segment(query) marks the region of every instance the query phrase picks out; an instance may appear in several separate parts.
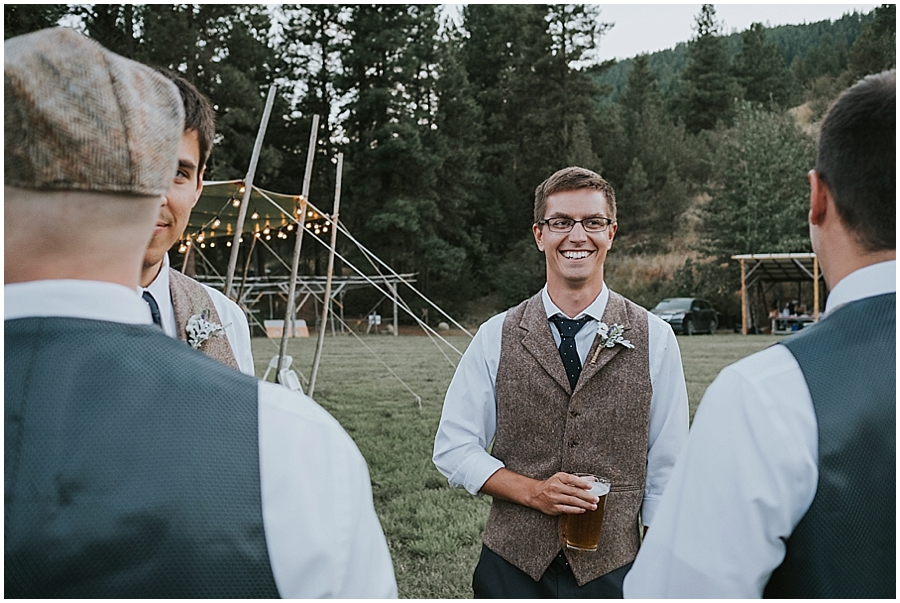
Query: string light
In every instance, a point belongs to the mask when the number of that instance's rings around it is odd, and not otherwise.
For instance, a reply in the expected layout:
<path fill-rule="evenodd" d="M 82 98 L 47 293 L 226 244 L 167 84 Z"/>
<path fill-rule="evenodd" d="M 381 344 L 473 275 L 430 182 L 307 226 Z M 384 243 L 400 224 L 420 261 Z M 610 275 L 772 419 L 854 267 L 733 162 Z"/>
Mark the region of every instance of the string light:
<path fill-rule="evenodd" d="M 231 247 L 232 246 L 232 242 L 231 241 L 227 241 L 226 245 L 227 247 Z"/>
<path fill-rule="evenodd" d="M 251 219 L 255 220 L 258 219 L 259 219 L 259 215 L 257 211 L 254 211 L 252 215 L 251 214 Z"/>
<path fill-rule="evenodd" d="M 287 227 L 288 232 L 289 231 L 293 231 L 293 224 L 289 224 Z"/>
<path fill-rule="evenodd" d="M 241 201 L 242 200 L 235 198 L 232 203 L 235 208 L 239 207 L 241 203 Z"/>
<path fill-rule="evenodd" d="M 217 218 L 216 218 L 212 224 L 213 228 L 216 228 L 220 226 L 221 224 L 221 220 Z"/>
<path fill-rule="evenodd" d="M 215 246 L 215 242 L 211 242 L 209 246 L 211 247 L 209 248 L 214 248 Z"/>

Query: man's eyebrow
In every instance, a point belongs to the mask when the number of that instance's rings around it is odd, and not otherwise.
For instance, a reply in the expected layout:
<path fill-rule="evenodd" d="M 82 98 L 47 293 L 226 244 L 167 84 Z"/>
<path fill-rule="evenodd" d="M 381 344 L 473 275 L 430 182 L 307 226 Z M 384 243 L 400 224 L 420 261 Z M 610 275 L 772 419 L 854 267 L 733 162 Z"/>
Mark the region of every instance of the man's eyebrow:
<path fill-rule="evenodd" d="M 179 167 L 196 169 L 198 167 L 197 166 L 193 161 L 189 160 L 179 160 L 178 165 L 180 166 Z"/>

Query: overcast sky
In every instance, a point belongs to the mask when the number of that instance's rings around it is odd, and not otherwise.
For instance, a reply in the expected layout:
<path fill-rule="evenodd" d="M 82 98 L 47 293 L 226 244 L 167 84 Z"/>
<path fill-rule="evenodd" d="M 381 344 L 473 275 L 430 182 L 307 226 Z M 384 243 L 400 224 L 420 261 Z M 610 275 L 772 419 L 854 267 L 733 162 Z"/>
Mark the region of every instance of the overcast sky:
<path fill-rule="evenodd" d="M 602 38 L 599 51 L 599 60 L 631 58 L 643 52 L 650 53 L 671 48 L 680 42 L 686 42 L 696 34 L 692 29 L 701 4 L 602 4 L 600 17 L 602 21 L 616 23 Z M 856 10 L 862 13 L 868 13 L 878 5 L 872 4 L 715 4 L 716 15 L 724 33 L 746 30 L 753 22 L 760 22 L 768 26 L 811 23 L 827 19 L 837 20 L 844 14 Z"/>

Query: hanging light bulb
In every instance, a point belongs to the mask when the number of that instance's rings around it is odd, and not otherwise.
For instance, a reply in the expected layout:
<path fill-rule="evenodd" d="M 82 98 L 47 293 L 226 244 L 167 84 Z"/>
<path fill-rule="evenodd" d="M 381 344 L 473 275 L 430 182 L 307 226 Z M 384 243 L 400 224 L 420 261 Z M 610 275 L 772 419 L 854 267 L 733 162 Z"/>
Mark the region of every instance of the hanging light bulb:
<path fill-rule="evenodd" d="M 232 203 L 235 208 L 239 207 L 241 203 L 241 200 L 236 198 L 234 198 Z"/>
<path fill-rule="evenodd" d="M 178 251 L 179 253 L 184 254 L 187 250 L 188 248 L 186 244 L 182 243 L 179 247 Z"/>
<path fill-rule="evenodd" d="M 201 249 L 205 249 L 206 246 L 205 243 L 201 243 Z"/>
<path fill-rule="evenodd" d="M 306 224 L 306 228 L 309 229 L 311 229 L 313 227 L 313 223 L 311 222 L 307 222 Z"/>
<path fill-rule="evenodd" d="M 327 225 L 322 227 L 323 232 L 327 232 L 328 231 L 328 227 Z"/>
<path fill-rule="evenodd" d="M 310 211 L 307 212 L 307 216 L 309 217 L 313 217 L 314 213 L 314 212 L 310 210 Z"/>
<path fill-rule="evenodd" d="M 244 194 L 246 190 L 245 186 L 242 185 L 239 189 L 239 193 L 242 194 Z"/>
<path fill-rule="evenodd" d="M 265 239 L 268 241 L 269 240 L 271 240 L 271 235 L 266 235 Z"/>
<path fill-rule="evenodd" d="M 201 231 L 201 234 L 197 237 L 197 241 L 202 243 L 205 239 L 205 237 L 203 233 Z"/>
<path fill-rule="evenodd" d="M 216 228 L 220 226 L 221 224 L 221 220 L 217 218 L 216 218 L 212 224 L 213 228 Z"/>
<path fill-rule="evenodd" d="M 270 232 L 270 228 L 268 226 L 263 230 L 263 234 L 268 235 Z"/>
<path fill-rule="evenodd" d="M 227 241 L 226 244 L 227 247 L 231 247 L 232 246 L 232 242 L 231 241 Z"/>
<path fill-rule="evenodd" d="M 251 219 L 255 220 L 259 218 L 259 215 L 257 211 L 254 211 L 252 215 L 251 214 Z"/>
<path fill-rule="evenodd" d="M 211 242 L 209 246 L 212 248 L 216 247 L 215 246 L 215 242 Z"/>
<path fill-rule="evenodd" d="M 289 224 L 287 227 L 288 232 L 293 231 L 293 224 Z"/>

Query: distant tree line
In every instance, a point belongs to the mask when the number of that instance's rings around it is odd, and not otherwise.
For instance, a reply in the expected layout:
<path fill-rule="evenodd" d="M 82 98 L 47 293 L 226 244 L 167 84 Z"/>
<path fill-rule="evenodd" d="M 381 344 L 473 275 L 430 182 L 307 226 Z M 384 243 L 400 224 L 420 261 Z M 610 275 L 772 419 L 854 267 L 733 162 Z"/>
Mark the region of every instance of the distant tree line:
<path fill-rule="evenodd" d="M 670 51 L 599 64 L 593 58 L 609 28 L 598 5 L 466 5 L 456 23 L 437 5 L 48 5 L 5 4 L 5 38 L 61 23 L 71 23 L 119 54 L 181 72 L 209 96 L 217 112 L 217 137 L 207 179 L 241 178 L 246 171 L 268 87 L 277 83 L 279 91 L 255 180 L 262 187 L 289 194 L 300 191 L 313 114 L 321 117 L 311 201 L 328 211 L 334 191 L 334 157 L 344 153 L 341 216 L 353 234 L 398 271 L 415 271 L 426 294 L 457 314 L 478 314 L 477 307 L 503 308 L 534 292 L 543 283 L 543 265 L 531 239 L 533 189 L 551 173 L 570 164 L 601 172 L 615 187 L 619 201 L 618 254 L 658 254 L 677 248 L 691 250 L 695 258 L 672 280 L 673 293 L 689 288 L 723 306 L 735 304 L 728 257 L 736 253 L 807 250 L 805 172 L 813 166 L 815 124 L 836 94 L 858 78 L 895 66 L 895 5 L 884 5 L 867 14 L 850 13 L 839 20 L 769 29 L 757 22 L 741 33 L 723 36 L 712 5 L 704 5 L 696 19 L 696 37 Z M 305 271 L 322 271 L 324 264 L 318 246 L 304 246 Z M 261 274 L 282 272 L 281 264 L 261 258 L 251 265 Z M 272 242 L 289 257 L 293 240 Z"/>

